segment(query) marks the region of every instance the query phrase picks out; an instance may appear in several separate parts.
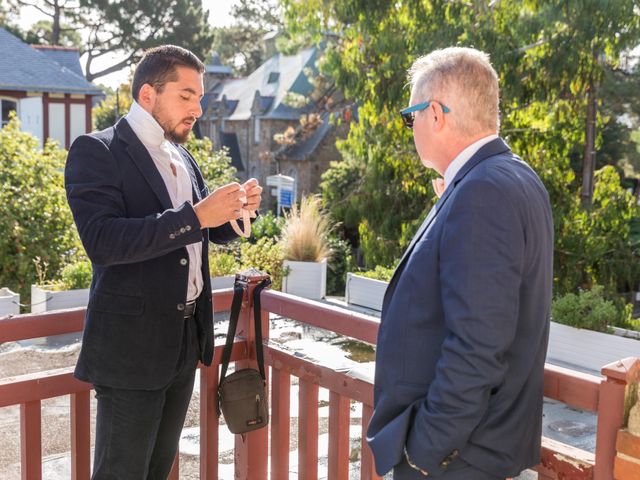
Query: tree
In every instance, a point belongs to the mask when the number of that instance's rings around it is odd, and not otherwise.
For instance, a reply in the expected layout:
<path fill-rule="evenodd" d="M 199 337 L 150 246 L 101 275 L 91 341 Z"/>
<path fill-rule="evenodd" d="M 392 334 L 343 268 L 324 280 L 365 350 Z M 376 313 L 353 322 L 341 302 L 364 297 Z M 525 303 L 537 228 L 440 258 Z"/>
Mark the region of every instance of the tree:
<path fill-rule="evenodd" d="M 93 123 L 95 130 L 103 130 L 115 124 L 118 119 L 126 114 L 130 108 L 132 103 L 131 88 L 131 83 L 123 83 L 118 87 L 116 91 L 103 87 L 108 92 L 105 99 L 92 110 Z"/>
<path fill-rule="evenodd" d="M 138 62 L 146 49 L 166 43 L 184 45 L 201 58 L 205 58 L 209 51 L 213 41 L 213 33 L 207 22 L 207 12 L 203 10 L 202 0 L 158 0 L 153 2 L 139 0 L 12 0 L 16 7 L 32 6 L 51 18 L 51 35 L 39 35 L 38 40 L 59 44 L 65 37 L 61 34 L 66 31 L 81 30 L 86 38 L 81 53 L 85 55 L 85 77 L 90 81 L 132 66 Z M 119 59 L 105 67 L 96 67 L 96 61 L 107 55 L 115 56 Z"/>
<path fill-rule="evenodd" d="M 74 38 L 78 35 L 73 26 L 63 24 L 66 18 L 71 20 L 79 14 L 80 10 L 80 5 L 78 0 L 9 0 L 15 9 L 19 9 L 23 7 L 32 7 L 52 20 L 38 22 L 40 26 L 30 32 L 35 36 L 30 38 L 41 38 L 38 34 L 38 30 L 42 30 L 46 33 L 47 41 L 46 43 L 52 45 L 63 45 L 62 41 L 66 35 L 69 38 Z M 24 39 L 29 43 L 42 43 L 30 41 L 28 36 Z M 70 34 L 71 31 L 77 35 Z"/>
<path fill-rule="evenodd" d="M 592 115 L 593 99 L 614 98 L 615 82 L 608 83 L 607 75 L 616 75 L 639 90 L 627 70 L 620 68 L 618 58 L 628 47 L 639 43 L 637 1 L 518 1 L 514 0 L 455 2 L 443 0 L 423 1 L 283 0 L 288 35 L 300 41 L 326 42 L 325 56 L 319 61 L 320 70 L 333 78 L 346 97 L 359 101 L 358 122 L 352 126 L 348 139 L 338 144 L 345 162 L 335 164 L 324 174 L 323 197 L 336 220 L 341 222 L 355 245 L 359 243 L 366 266 L 393 265 L 435 200 L 429 184 L 434 173 L 423 169 L 417 160 L 409 131 L 403 128 L 397 112 L 407 104 L 406 71 L 415 58 L 432 50 L 452 45 L 474 46 L 490 53 L 501 82 L 502 136 L 538 173 L 549 191 L 554 211 L 556 242 L 556 286 L 560 291 L 596 283 L 606 283 L 608 292 L 625 287 L 612 279 L 626 279 L 620 283 L 637 284 L 639 276 L 624 266 L 637 262 L 638 247 L 633 245 L 628 235 L 612 226 L 627 224 L 638 212 L 624 201 L 609 202 L 606 196 L 586 209 L 580 205 L 580 175 L 586 150 L 619 151 L 617 139 L 629 137 L 629 128 L 616 120 L 624 113 L 633 112 L 632 101 L 612 101 Z M 585 215 L 589 218 L 605 218 L 622 243 L 615 243 L 621 256 L 605 263 L 574 247 L 575 224 Z M 624 198 L 620 179 L 607 170 L 595 176 L 610 196 Z M 602 95 L 588 98 L 596 82 Z M 598 230 L 600 243 L 608 236 L 606 228 Z M 617 163 L 622 159 L 609 157 L 608 163 Z M 582 235 L 589 235 L 594 229 L 582 229 Z"/>
<path fill-rule="evenodd" d="M 263 37 L 268 32 L 280 30 L 283 26 L 280 9 L 274 0 L 262 0 L 258 1 L 240 0 L 240 2 L 232 7 L 231 13 L 235 20 L 234 24 L 227 27 L 221 27 L 214 30 L 214 39 L 213 48 L 220 56 L 222 63 L 232 66 L 237 74 L 241 76 L 249 75 L 266 60 Z"/>
<path fill-rule="evenodd" d="M 21 39 L 24 39 L 25 33 L 15 21 L 15 13 L 11 6 L 0 2 L 0 27 L 6 30 L 10 33 L 16 36 Z"/>
<path fill-rule="evenodd" d="M 20 293 L 23 298 L 30 298 L 30 285 L 36 283 L 38 277 L 34 260 L 39 259 L 41 265 L 48 264 L 46 281 L 55 278 L 65 265 L 85 256 L 67 203 L 64 189 L 63 170 L 66 154 L 55 142 L 49 141 L 42 150 L 39 140 L 28 133 L 20 131 L 18 119 L 14 118 L 0 132 L 0 184 L 4 185 L 0 191 L 0 231 L 4 232 L 0 237 L 0 284 Z"/>
<path fill-rule="evenodd" d="M 54 37 L 54 25 L 51 21 L 45 20 L 40 20 L 30 27 L 24 37 L 24 41 L 30 44 L 57 45 L 76 48 L 81 52 L 83 48 L 82 39 L 78 30 L 62 24 L 59 31 L 57 41 Z"/>
<path fill-rule="evenodd" d="M 146 49 L 166 43 L 186 46 L 203 60 L 207 56 L 213 41 L 213 34 L 207 22 L 207 12 L 203 10 L 202 0 L 158 0 L 151 2 L 144 0 L 82 0 L 84 27 L 89 30 L 86 53 L 85 75 L 89 81 L 131 66 L 137 63 Z M 103 57 L 108 54 L 118 54 L 122 59 L 109 66 L 97 71 L 94 63 L 96 59 Z"/>

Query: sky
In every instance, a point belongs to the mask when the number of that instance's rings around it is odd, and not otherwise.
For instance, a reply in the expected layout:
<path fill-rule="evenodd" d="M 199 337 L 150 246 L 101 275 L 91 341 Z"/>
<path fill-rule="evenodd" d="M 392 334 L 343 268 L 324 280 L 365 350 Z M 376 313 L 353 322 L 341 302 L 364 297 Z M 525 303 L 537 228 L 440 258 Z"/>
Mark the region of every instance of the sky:
<path fill-rule="evenodd" d="M 209 24 L 215 27 L 225 26 L 230 24 L 234 21 L 230 14 L 231 8 L 238 0 L 202 0 L 203 5 L 203 9 L 209 11 Z M 23 7 L 18 22 L 23 29 L 29 28 L 33 24 L 39 20 L 48 18 L 32 7 Z M 107 85 L 108 87 L 115 88 L 121 84 L 128 81 L 129 70 L 122 70 L 122 71 L 98 78 L 94 83 Z M 103 61 L 102 65 L 108 66 L 117 57 L 107 56 Z M 94 63 L 97 71 L 101 67 L 101 63 L 97 59 Z M 84 71 L 84 60 L 82 57 L 81 64 Z"/>

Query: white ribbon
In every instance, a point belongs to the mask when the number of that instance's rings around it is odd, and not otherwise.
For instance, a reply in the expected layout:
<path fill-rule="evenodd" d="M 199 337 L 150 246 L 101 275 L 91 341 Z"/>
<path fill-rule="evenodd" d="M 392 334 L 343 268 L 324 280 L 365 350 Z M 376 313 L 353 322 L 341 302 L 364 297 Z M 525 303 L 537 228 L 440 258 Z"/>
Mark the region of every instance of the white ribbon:
<path fill-rule="evenodd" d="M 249 238 L 251 234 L 251 223 L 250 218 L 254 215 L 248 210 L 243 208 L 242 211 L 243 229 L 240 229 L 238 222 L 234 219 L 230 220 L 231 226 L 234 231 L 237 235 L 245 238 Z M 240 199 L 245 205 L 247 201 L 246 197 L 243 197 Z"/>

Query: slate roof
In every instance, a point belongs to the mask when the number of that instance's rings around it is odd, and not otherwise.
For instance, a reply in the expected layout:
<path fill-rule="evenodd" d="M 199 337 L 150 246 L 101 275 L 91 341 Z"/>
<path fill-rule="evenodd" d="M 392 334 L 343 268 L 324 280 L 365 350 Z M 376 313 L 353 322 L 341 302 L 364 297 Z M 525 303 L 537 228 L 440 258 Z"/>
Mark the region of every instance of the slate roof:
<path fill-rule="evenodd" d="M 80 64 L 80 58 L 79 51 L 74 48 L 69 48 L 44 45 L 33 45 L 32 47 L 44 54 L 52 60 L 82 77 L 84 77 Z"/>
<path fill-rule="evenodd" d="M 323 122 L 318 126 L 314 132 L 305 139 L 283 150 L 279 156 L 280 158 L 284 158 L 295 161 L 303 161 L 310 157 L 325 137 L 333 127 L 331 122 L 329 113 L 323 113 L 322 118 Z"/>
<path fill-rule="evenodd" d="M 300 108 L 296 108 L 286 105 L 283 101 L 289 92 L 307 96 L 314 90 L 303 70 L 308 68 L 313 71 L 317 71 L 315 64 L 317 52 L 315 46 L 301 51 L 295 55 L 287 56 L 279 53 L 271 57 L 246 78 L 223 80 L 206 93 L 202 102 L 203 111 L 207 112 L 207 108 L 211 105 L 214 109 L 225 96 L 227 103 L 226 120 L 246 120 L 251 118 L 257 90 L 260 96 L 257 103 L 258 115 L 264 119 L 291 120 L 297 121 L 302 114 L 312 110 L 314 106 L 310 105 Z M 211 118 L 215 118 L 215 109 L 211 114 Z"/>
<path fill-rule="evenodd" d="M 86 80 L 80 70 L 79 74 L 76 67 L 67 66 L 71 56 L 65 52 L 52 54 L 37 50 L 0 27 L 0 89 L 5 90 L 99 95 L 103 94 L 102 90 Z M 58 58 L 63 63 L 58 63 Z"/>

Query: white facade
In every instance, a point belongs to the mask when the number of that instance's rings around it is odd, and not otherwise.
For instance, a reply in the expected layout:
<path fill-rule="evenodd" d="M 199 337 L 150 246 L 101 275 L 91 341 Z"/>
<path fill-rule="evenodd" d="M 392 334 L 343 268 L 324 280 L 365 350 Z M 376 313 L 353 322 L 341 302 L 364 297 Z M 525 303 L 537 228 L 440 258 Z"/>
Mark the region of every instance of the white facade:
<path fill-rule="evenodd" d="M 22 130 L 30 133 L 39 139 L 42 145 L 43 139 L 43 104 L 41 95 L 20 99 L 18 109 L 18 116 L 20 120 Z"/>
<path fill-rule="evenodd" d="M 79 136 L 87 133 L 85 128 L 86 122 L 85 112 L 86 108 L 84 104 L 70 104 L 70 144 Z"/>
<path fill-rule="evenodd" d="M 65 126 L 65 105 L 61 103 L 49 103 L 49 138 L 53 139 L 59 142 L 60 146 L 64 148 L 65 144 L 66 129 Z"/>

